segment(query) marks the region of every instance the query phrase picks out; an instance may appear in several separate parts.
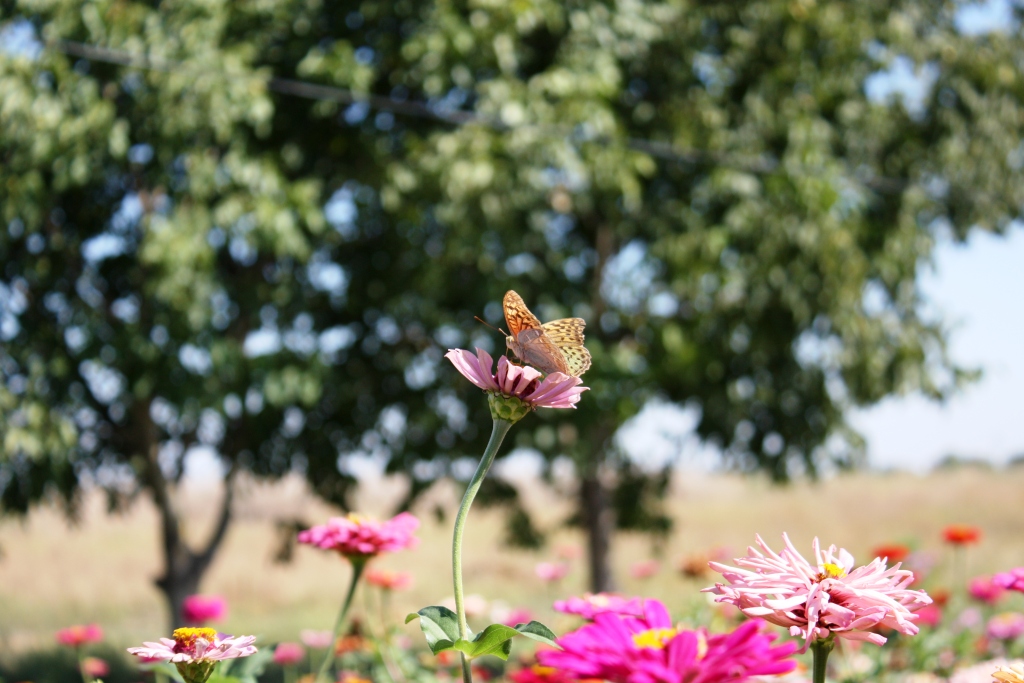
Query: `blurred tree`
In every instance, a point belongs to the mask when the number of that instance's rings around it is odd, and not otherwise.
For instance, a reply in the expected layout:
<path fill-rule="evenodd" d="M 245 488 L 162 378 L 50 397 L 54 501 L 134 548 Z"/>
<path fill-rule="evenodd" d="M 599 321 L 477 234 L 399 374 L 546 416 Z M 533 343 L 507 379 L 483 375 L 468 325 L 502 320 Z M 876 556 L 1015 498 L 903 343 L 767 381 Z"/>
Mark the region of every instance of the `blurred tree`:
<path fill-rule="evenodd" d="M 478 312 L 498 324 L 502 293 L 515 287 L 545 320 L 573 313 L 589 320 L 590 391 L 574 414 L 540 414 L 515 430 L 517 445 L 572 458 L 579 473 L 580 522 L 588 529 L 593 589 L 609 588 L 608 543 L 613 524 L 667 531 L 654 499 L 665 492 L 665 473 L 644 477 L 615 443 L 616 431 L 652 397 L 692 405 L 701 411 L 697 431 L 737 469 L 766 471 L 774 480 L 856 463 L 864 447 L 842 418 L 847 408 L 916 389 L 941 399 L 965 376 L 945 354 L 941 322 L 921 319 L 915 274 L 943 232 L 962 239 L 972 227 L 1003 231 L 1024 201 L 1020 36 L 961 34 L 953 3 L 868 1 L 415 3 L 411 2 L 145 3 L 0 0 L 0 264 L 0 421 L 0 510 L 20 513 L 52 491 L 72 507 L 84 482 L 102 485 L 115 506 L 148 491 L 161 511 L 166 569 L 159 582 L 174 616 L 209 564 L 230 522 L 231 492 L 240 471 L 270 478 L 301 470 L 319 495 L 343 506 L 351 480 L 346 458 L 363 455 L 412 474 L 410 500 L 462 457 L 480 453 L 488 421 L 485 402 L 440 365 L 445 347 L 500 344 L 470 322 Z M 224 462 L 226 491 L 213 537 L 201 548 L 190 548 L 181 537 L 173 495 L 189 447 L 214 448 Z M 896 59 L 915 64 L 925 95 L 873 98 Z M 493 497 L 513 493 L 492 480 Z"/>

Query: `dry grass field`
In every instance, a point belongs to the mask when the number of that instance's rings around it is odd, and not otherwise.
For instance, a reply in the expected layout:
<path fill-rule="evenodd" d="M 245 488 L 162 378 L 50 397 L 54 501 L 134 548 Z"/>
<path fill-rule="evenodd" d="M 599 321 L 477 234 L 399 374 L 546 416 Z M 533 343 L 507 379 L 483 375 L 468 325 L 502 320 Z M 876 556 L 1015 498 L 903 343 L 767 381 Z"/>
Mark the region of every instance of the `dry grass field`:
<path fill-rule="evenodd" d="M 650 538 L 623 534 L 614 541 L 614 563 L 622 592 L 655 596 L 676 607 L 703 598 L 695 591 L 709 581 L 682 578 L 676 568 L 680 558 L 721 545 L 740 555 L 758 532 L 775 548 L 784 530 L 809 554 L 811 537 L 848 548 L 860 561 L 877 544 L 902 541 L 936 555 L 935 579 L 941 583 L 948 575 L 949 558 L 940 538 L 941 528 L 950 523 L 976 524 L 984 530 L 983 542 L 969 550 L 970 573 L 988 572 L 1024 564 L 1024 467 L 1007 470 L 959 469 L 927 475 L 862 473 L 780 488 L 755 479 L 691 473 L 678 477 L 669 503 L 677 526 L 661 554 L 661 572 L 643 581 L 630 578 L 628 568 L 636 561 L 653 557 Z M 113 645 L 127 645 L 162 635 L 166 623 L 163 602 L 151 583 L 159 569 L 156 515 L 151 505 L 142 500 L 125 516 L 106 516 L 101 499 L 89 500 L 79 525 L 71 527 L 55 509 L 39 509 L 25 521 L 5 520 L 0 527 L 0 652 L 10 653 L 51 646 L 56 629 L 73 623 L 99 622 Z M 280 539 L 274 526 L 278 518 L 300 518 L 315 524 L 333 512 L 310 497 L 299 480 L 289 480 L 273 486 L 249 485 L 238 499 L 237 520 L 205 582 L 204 592 L 225 595 L 231 606 L 225 632 L 259 634 L 264 642 L 296 638 L 301 628 L 329 629 L 347 584 L 349 569 L 343 561 L 322 551 L 300 546 L 289 565 L 272 561 Z M 559 586 L 546 586 L 533 574 L 536 562 L 553 559 L 557 547 L 570 545 L 582 548 L 582 536 L 575 530 L 557 529 L 547 550 L 536 553 L 503 548 L 500 512 L 476 508 L 469 520 L 465 565 L 467 591 L 528 608 L 558 630 L 563 624 L 548 611 L 553 598 L 585 591 L 585 574 L 580 560 Z M 417 510 L 424 522 L 419 548 L 376 560 L 380 566 L 414 573 L 415 587 L 394 597 L 390 616 L 397 621 L 407 612 L 437 602 L 450 594 L 449 548 L 451 515 L 442 523 L 434 518 L 436 505 L 453 512 L 458 497 L 454 487 L 440 485 Z M 553 530 L 568 513 L 570 501 L 539 483 L 523 483 L 523 494 L 541 526 Z M 217 492 L 194 488 L 181 494 L 190 534 L 201 538 Z M 380 515 L 401 490 L 400 481 L 384 481 L 360 491 L 363 512 Z"/>

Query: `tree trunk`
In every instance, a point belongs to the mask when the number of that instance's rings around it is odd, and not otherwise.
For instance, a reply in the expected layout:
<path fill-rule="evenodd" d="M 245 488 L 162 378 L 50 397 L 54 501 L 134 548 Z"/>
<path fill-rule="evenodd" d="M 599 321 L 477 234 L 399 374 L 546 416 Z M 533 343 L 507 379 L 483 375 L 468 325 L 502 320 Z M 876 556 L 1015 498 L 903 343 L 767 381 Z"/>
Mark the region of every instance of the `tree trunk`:
<path fill-rule="evenodd" d="M 599 466 L 588 467 L 582 475 L 580 486 L 580 502 L 582 517 L 588 540 L 588 556 L 590 579 L 590 590 L 595 593 L 613 591 L 615 587 L 610 564 L 610 545 L 614 524 L 614 512 L 608 505 L 607 494 L 599 475 Z"/>

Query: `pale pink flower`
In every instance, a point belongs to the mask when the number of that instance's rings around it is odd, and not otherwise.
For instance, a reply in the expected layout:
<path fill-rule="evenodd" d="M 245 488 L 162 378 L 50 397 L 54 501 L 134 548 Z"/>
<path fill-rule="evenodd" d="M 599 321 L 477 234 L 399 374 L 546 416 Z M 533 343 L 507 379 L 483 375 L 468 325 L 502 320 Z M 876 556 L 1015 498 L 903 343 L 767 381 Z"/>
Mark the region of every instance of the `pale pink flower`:
<path fill-rule="evenodd" d="M 382 569 L 373 568 L 366 571 L 366 579 L 367 583 L 385 590 L 395 591 L 408 589 L 412 584 L 413 580 L 412 574 L 405 572 L 399 572 Z"/>
<path fill-rule="evenodd" d="M 1024 567 L 1018 567 L 1007 572 L 1002 572 L 993 576 L 993 582 L 1003 588 L 1020 592 L 1024 592 Z"/>
<path fill-rule="evenodd" d="M 640 617 L 644 612 L 643 600 L 637 597 L 629 598 L 610 593 L 587 593 L 580 597 L 572 597 L 563 601 L 556 601 L 553 605 L 554 610 L 563 613 L 577 615 L 587 620 L 593 620 L 598 614 L 609 613 L 625 616 Z"/>
<path fill-rule="evenodd" d="M 324 630 L 325 631 L 305 629 L 300 632 L 300 640 L 308 647 L 315 649 L 321 649 L 329 647 L 332 643 L 334 639 L 332 632 Z"/>
<path fill-rule="evenodd" d="M 791 635 L 804 638 L 803 652 L 814 641 L 826 639 L 832 635 L 852 640 L 864 640 L 880 645 L 886 642 L 886 637 L 869 630 L 881 626 L 914 636 L 918 631 L 913 612 L 932 602 L 925 592 L 908 589 L 914 578 L 913 572 L 899 568 L 900 564 L 888 569 L 880 557 L 866 565 L 855 569 L 852 555 L 845 550 L 831 546 L 823 553 L 817 538 L 813 540 L 814 565 L 800 555 L 784 533 L 785 549 L 778 555 L 757 535 L 756 540 L 761 551 L 750 546 L 747 557 L 736 559 L 737 568 L 711 561 L 709 565 L 730 583 L 703 589 L 719 596 L 716 601 L 734 604 L 749 617 L 760 617 L 772 623 L 789 628 Z"/>
<path fill-rule="evenodd" d="M 630 574 L 633 578 L 643 580 L 648 579 L 657 574 L 660 569 L 660 563 L 656 560 L 651 559 L 635 562 L 630 568 Z"/>
<path fill-rule="evenodd" d="M 103 638 L 103 632 L 101 628 L 98 624 L 93 623 L 86 625 L 76 625 L 61 629 L 57 632 L 56 637 L 57 641 L 61 644 L 73 647 L 79 647 L 85 644 L 100 642 Z"/>
<path fill-rule="evenodd" d="M 213 595 L 190 595 L 183 601 L 182 616 L 186 622 L 192 625 L 202 625 L 210 622 L 221 621 L 227 617 L 227 602 L 224 597 Z"/>
<path fill-rule="evenodd" d="M 510 363 L 506 356 L 499 357 L 496 374 L 492 372 L 493 358 L 485 351 L 477 347 L 477 355 L 462 349 L 449 350 L 446 356 L 465 378 L 486 392 L 516 398 L 533 407 L 560 408 L 574 408 L 582 393 L 589 388 L 580 386 L 582 379 L 557 372 L 551 373 L 544 377 L 541 372 L 530 366 L 520 366 Z"/>
<path fill-rule="evenodd" d="M 533 620 L 533 614 L 528 610 L 524 608 L 515 608 L 508 612 L 500 622 L 502 624 L 513 628 L 518 625 L 528 623 Z"/>
<path fill-rule="evenodd" d="M 242 636 L 234 637 L 217 633 L 213 628 L 203 628 L 187 627 L 176 629 L 173 634 L 173 639 L 161 638 L 159 642 L 145 642 L 143 647 L 134 647 L 127 650 L 131 654 L 152 660 L 161 660 L 174 663 L 187 681 L 186 672 L 205 670 L 208 677 L 210 669 L 205 666 L 223 660 L 249 656 L 256 653 L 257 649 L 253 644 L 256 636 Z M 189 666 L 199 663 L 203 668 Z"/>
<path fill-rule="evenodd" d="M 579 559 L 582 557 L 582 550 L 578 545 L 570 544 L 562 544 L 556 550 L 556 554 L 559 559 L 567 561 L 571 561 Z"/>
<path fill-rule="evenodd" d="M 420 524 L 418 519 L 410 513 L 404 512 L 385 522 L 380 522 L 352 513 L 345 517 L 333 517 L 325 524 L 312 527 L 298 534 L 298 541 L 324 549 L 333 550 L 351 559 L 364 560 L 383 552 L 391 552 L 415 546 L 418 541 L 413 534 Z"/>
<path fill-rule="evenodd" d="M 1005 641 L 1014 640 L 1024 634 L 1024 614 L 1013 612 L 1003 612 L 992 617 L 987 624 L 986 629 L 987 635 L 992 638 Z"/>
<path fill-rule="evenodd" d="M 563 563 L 541 562 L 536 565 L 535 570 L 537 577 L 547 582 L 554 582 L 559 581 L 565 577 L 569 571 L 569 565 Z"/>
<path fill-rule="evenodd" d="M 287 666 L 297 664 L 302 662 L 305 656 L 305 649 L 301 644 L 292 642 L 281 642 L 276 646 L 273 656 L 273 661 L 278 664 Z"/>

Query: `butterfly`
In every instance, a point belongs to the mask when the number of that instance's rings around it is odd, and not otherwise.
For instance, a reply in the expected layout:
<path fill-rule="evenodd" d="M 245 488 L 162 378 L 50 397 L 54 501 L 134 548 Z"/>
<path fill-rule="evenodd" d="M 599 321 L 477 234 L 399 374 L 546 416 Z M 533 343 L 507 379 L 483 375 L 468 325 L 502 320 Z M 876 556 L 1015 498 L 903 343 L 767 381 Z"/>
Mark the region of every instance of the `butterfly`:
<path fill-rule="evenodd" d="M 509 328 L 509 334 L 506 338 L 507 347 L 522 361 L 546 373 L 559 372 L 573 376 L 581 376 L 591 365 L 591 355 L 583 345 L 585 321 L 581 318 L 565 318 L 542 324 L 528 308 L 520 295 L 510 289 L 504 296 L 503 305 L 506 322 Z"/>

